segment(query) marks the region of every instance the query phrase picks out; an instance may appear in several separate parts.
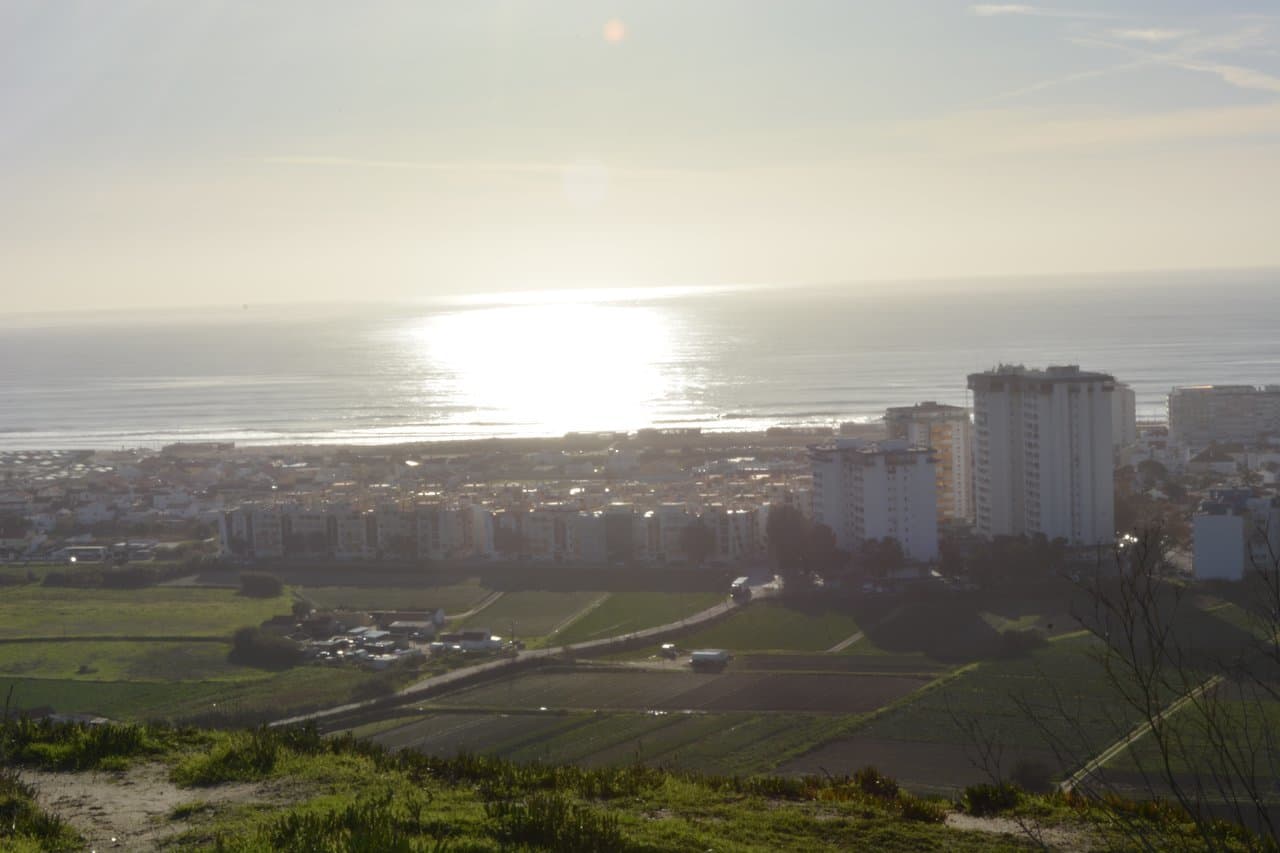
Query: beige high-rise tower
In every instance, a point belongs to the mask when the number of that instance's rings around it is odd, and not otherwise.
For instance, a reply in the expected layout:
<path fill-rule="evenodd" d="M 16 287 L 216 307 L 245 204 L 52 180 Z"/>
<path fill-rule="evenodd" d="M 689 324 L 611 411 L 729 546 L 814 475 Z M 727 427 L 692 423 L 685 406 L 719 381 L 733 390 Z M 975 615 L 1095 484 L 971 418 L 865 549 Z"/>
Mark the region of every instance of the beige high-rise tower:
<path fill-rule="evenodd" d="M 890 439 L 904 439 L 912 445 L 932 448 L 936 459 L 937 507 L 939 522 L 959 521 L 968 522 L 973 520 L 972 441 L 970 417 L 967 408 L 928 401 L 911 406 L 888 408 L 884 418 Z"/>

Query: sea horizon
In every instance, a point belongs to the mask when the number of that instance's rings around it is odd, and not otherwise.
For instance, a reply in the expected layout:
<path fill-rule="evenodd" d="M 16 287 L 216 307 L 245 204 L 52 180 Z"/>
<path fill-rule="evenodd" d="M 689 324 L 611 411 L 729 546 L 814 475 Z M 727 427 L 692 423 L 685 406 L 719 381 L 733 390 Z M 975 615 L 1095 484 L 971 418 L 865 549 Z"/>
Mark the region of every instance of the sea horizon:
<path fill-rule="evenodd" d="M 967 406 L 965 376 L 1001 363 L 1073 364 L 1110 373 L 1136 389 L 1139 418 L 1163 418 L 1168 390 L 1186 384 L 1280 382 L 1280 349 L 1267 324 L 1280 308 L 1280 273 L 1272 269 L 994 278 L 986 289 L 942 280 L 866 286 L 707 286 L 510 292 L 395 304 L 325 303 L 38 315 L 10 325 L 0 344 L 0 391 L 7 403 L 0 418 L 0 450 L 152 448 L 179 441 L 234 441 L 242 445 L 385 444 L 456 439 L 554 437 L 570 432 L 632 431 L 648 427 L 698 427 L 709 432 L 760 432 L 770 427 L 875 422 L 887 407 L 930 400 Z"/>

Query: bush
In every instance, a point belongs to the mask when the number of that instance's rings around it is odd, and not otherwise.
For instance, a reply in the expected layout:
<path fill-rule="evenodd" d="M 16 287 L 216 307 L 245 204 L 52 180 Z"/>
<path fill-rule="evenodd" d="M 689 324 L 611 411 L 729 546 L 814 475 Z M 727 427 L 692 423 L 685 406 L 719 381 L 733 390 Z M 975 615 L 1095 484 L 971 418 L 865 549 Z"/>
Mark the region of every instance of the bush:
<path fill-rule="evenodd" d="M 899 811 L 903 820 L 932 823 L 944 823 L 948 812 L 947 806 L 939 802 L 907 795 L 902 797 L 898 802 Z"/>
<path fill-rule="evenodd" d="M 1007 629 L 1001 632 L 1001 654 L 1011 657 L 1025 654 L 1048 645 L 1048 641 L 1044 632 L 1036 628 L 1026 629 Z"/>
<path fill-rule="evenodd" d="M 974 816 L 989 816 L 1013 809 L 1018 804 L 1021 791 L 1014 785 L 1003 783 L 998 785 L 986 784 L 970 786 L 965 789 L 962 800 L 963 811 Z"/>
<path fill-rule="evenodd" d="M 29 844 L 31 849 L 54 851 L 81 849 L 74 831 L 58 817 L 47 814 L 37 807 L 34 797 L 34 790 L 19 779 L 15 770 L 0 769 L 0 848 L 8 849 L 12 846 L 20 849 Z"/>
<path fill-rule="evenodd" d="M 281 747 L 280 738 L 276 733 L 266 729 L 258 729 L 245 732 L 237 732 L 224 742 L 207 753 L 191 757 L 179 765 L 172 773 L 173 781 L 179 785 L 192 786 L 211 786 L 233 781 L 254 781 L 269 775 L 274 769 L 280 756 Z"/>
<path fill-rule="evenodd" d="M 1023 790 L 1033 793 L 1048 793 L 1053 790 L 1053 772 L 1049 766 L 1042 761 L 1022 759 L 1014 763 L 1010 773 L 1010 780 Z"/>
<path fill-rule="evenodd" d="M 551 849 L 568 853 L 590 853 L 625 850 L 627 846 L 616 815 L 571 802 L 563 793 L 555 791 L 532 793 L 519 800 L 498 800 L 486 804 L 485 810 L 490 822 L 490 832 L 504 847 L 520 849 L 533 848 Z"/>
<path fill-rule="evenodd" d="M 232 663 L 269 669 L 282 669 L 294 666 L 302 660 L 302 649 L 293 641 L 262 630 L 256 627 L 247 627 L 238 630 L 233 636 L 232 647 L 227 659 Z"/>
<path fill-rule="evenodd" d="M 240 576 L 240 594 L 251 597 L 266 598 L 272 598 L 280 596 L 283 592 L 284 588 L 282 580 L 278 576 L 260 572 L 242 572 Z"/>
<path fill-rule="evenodd" d="M 899 793 L 899 787 L 896 781 L 883 775 L 875 767 L 866 767 L 854 774 L 854 781 L 858 788 L 865 794 L 879 798 L 886 799 L 896 798 Z"/>

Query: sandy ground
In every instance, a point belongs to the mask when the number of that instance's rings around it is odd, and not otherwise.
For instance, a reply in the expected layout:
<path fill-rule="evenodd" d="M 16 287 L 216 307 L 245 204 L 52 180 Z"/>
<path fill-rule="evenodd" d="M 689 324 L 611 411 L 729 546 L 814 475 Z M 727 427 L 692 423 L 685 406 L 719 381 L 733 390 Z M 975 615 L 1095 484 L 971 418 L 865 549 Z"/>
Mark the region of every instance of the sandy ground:
<path fill-rule="evenodd" d="M 1057 851 L 1089 851 L 1095 848 L 1091 839 L 1081 833 L 1065 827 L 1046 827 L 1037 825 L 1034 821 L 1022 822 L 1006 817 L 976 817 L 954 811 L 946 816 L 946 825 L 955 829 L 1013 836 L 1044 845 L 1047 849 Z"/>
<path fill-rule="evenodd" d="M 284 802 L 294 800 L 299 792 L 282 790 L 271 782 L 228 784 L 210 788 L 181 789 L 169 781 L 167 767 L 152 764 L 134 767 L 124 772 L 61 773 L 33 770 L 21 770 L 22 779 L 36 789 L 38 802 L 45 810 L 66 820 L 85 838 L 89 850 L 147 851 L 156 849 L 166 839 L 187 829 L 190 824 L 185 820 L 170 820 L 170 812 L 182 803 L 204 802 L 212 805 Z"/>

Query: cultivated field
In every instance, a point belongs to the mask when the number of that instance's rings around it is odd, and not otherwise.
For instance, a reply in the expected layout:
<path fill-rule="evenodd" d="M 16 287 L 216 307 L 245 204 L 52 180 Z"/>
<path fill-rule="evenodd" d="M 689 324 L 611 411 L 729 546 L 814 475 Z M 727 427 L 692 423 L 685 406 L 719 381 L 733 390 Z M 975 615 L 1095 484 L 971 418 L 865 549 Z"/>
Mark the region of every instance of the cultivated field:
<path fill-rule="evenodd" d="M 556 645 L 565 645 L 621 635 L 656 626 L 674 622 L 723 602 L 726 596 L 716 593 L 618 592 L 612 594 L 600 605 L 592 609 L 557 633 L 549 640 Z"/>
<path fill-rule="evenodd" d="M 915 676 L 822 673 L 756 672 L 699 673 L 678 669 L 660 671 L 637 668 L 621 667 L 563 671 L 537 671 L 501 681 L 474 686 L 439 698 L 436 703 L 442 706 L 536 710 L 540 708 L 573 709 L 751 711 L 806 711 L 836 713 L 860 713 L 870 711 L 920 688 L 929 679 Z"/>
<path fill-rule="evenodd" d="M 88 589 L 47 587 L 30 584 L 0 589 L 0 638 L 100 636 L 133 637 L 229 637 L 239 627 L 258 624 L 273 615 L 288 612 L 292 599 L 287 595 L 272 599 L 240 597 L 234 590 L 163 586 L 129 590 Z"/>
<path fill-rule="evenodd" d="M 594 591 L 562 592 L 533 590 L 507 592 L 501 597 L 463 622 L 463 627 L 486 628 L 496 634 L 521 638 L 544 637 L 602 598 L 606 594 Z"/>
<path fill-rule="evenodd" d="M 733 651 L 825 651 L 857 633 L 859 629 L 851 614 L 832 609 L 790 607 L 779 602 L 765 601 L 754 603 L 715 623 L 681 638 L 680 645 L 685 648 L 721 648 Z"/>
<path fill-rule="evenodd" d="M 795 753 L 808 749 L 848 723 L 848 718 L 797 714 L 704 713 L 693 714 L 665 713 L 478 714 L 436 712 L 377 724 L 356 731 L 392 748 L 410 748 L 430 754 L 445 755 L 469 752 L 497 755 L 522 762 L 573 763 L 585 766 L 625 765 L 640 762 L 656 766 L 730 774 L 764 773 Z"/>
<path fill-rule="evenodd" d="M 92 680 L 122 680 L 156 682 L 175 681 L 226 681 L 268 676 L 264 671 L 228 663 L 229 644 L 222 641 L 205 641 L 68 640 L 41 642 L 0 642 L 0 675 L 33 678 L 58 678 Z"/>
<path fill-rule="evenodd" d="M 393 677 L 354 670 L 308 666 L 277 673 L 227 662 L 232 632 L 290 610 L 291 595 L 266 600 L 240 596 L 233 590 L 190 587 L 155 587 L 133 590 L 54 588 L 29 584 L 0 590 L 0 701 L 12 691 L 12 706 L 17 709 L 51 709 L 64 713 L 94 713 L 121 720 L 232 716 L 272 718 L 289 710 L 343 703 L 370 686 Z"/>
<path fill-rule="evenodd" d="M 398 609 L 405 610 L 419 610 L 429 608 L 443 608 L 447 614 L 459 614 L 472 608 L 492 592 L 476 579 L 470 579 L 464 582 L 442 586 L 417 587 L 413 586 L 360 587 L 354 586 L 301 586 L 296 588 L 297 594 L 319 607 L 346 609 L 361 611 Z"/>

